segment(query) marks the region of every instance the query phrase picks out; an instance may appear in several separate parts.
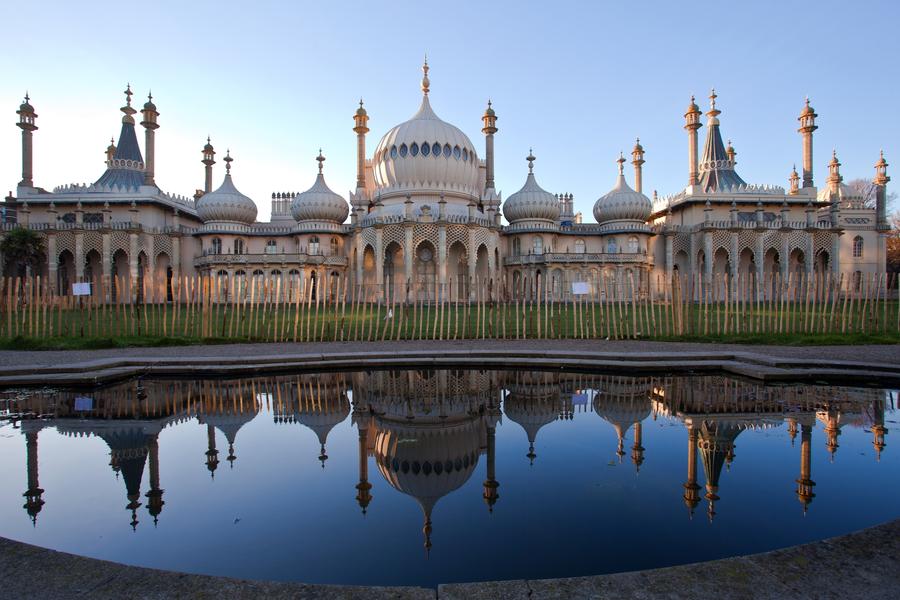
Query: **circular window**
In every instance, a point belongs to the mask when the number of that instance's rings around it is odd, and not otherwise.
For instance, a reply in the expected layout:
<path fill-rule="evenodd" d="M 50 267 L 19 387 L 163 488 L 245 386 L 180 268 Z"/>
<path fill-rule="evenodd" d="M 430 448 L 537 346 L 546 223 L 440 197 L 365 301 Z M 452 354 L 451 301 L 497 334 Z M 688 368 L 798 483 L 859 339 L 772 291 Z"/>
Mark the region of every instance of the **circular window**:
<path fill-rule="evenodd" d="M 419 152 L 419 147 L 417 143 L 413 143 L 410 148 L 411 155 L 413 156 L 417 156 Z"/>
<path fill-rule="evenodd" d="M 430 248 L 421 248 L 418 253 L 419 260 L 422 262 L 429 262 L 433 259 L 433 254 Z"/>
<path fill-rule="evenodd" d="M 447 144 L 446 143 L 443 149 L 443 153 L 444 157 L 448 157 L 449 158 L 451 154 L 451 147 Z"/>
<path fill-rule="evenodd" d="M 396 146 L 392 146 L 390 150 L 390 157 L 394 159 L 396 158 L 398 153 L 397 148 Z"/>
<path fill-rule="evenodd" d="M 432 147 L 432 152 L 436 157 L 440 155 L 441 151 L 441 147 L 439 143 L 435 142 Z"/>
<path fill-rule="evenodd" d="M 406 157 L 408 152 L 407 146 L 404 144 L 402 144 L 399 149 L 400 156 L 402 157 Z"/>
<path fill-rule="evenodd" d="M 430 153 L 430 147 L 428 143 L 429 142 L 424 142 L 422 146 L 422 155 L 427 157 Z"/>

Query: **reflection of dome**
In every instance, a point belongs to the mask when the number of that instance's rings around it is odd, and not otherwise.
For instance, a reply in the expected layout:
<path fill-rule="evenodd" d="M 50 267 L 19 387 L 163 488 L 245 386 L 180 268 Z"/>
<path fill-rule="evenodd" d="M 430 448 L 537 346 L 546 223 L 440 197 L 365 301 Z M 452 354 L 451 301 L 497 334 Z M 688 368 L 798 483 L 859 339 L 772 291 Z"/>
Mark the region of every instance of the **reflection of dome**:
<path fill-rule="evenodd" d="M 536 387 L 530 390 L 528 385 L 519 383 L 507 385 L 510 392 L 504 400 L 503 409 L 503 414 L 524 429 L 528 437 L 529 447 L 528 457 L 532 463 L 536 455 L 534 451 L 534 444 L 539 430 L 544 426 L 556 420 L 559 416 L 560 401 L 558 384 L 554 382 L 543 382 L 535 381 Z"/>
<path fill-rule="evenodd" d="M 542 189 L 538 184 L 533 174 L 533 165 L 534 157 L 530 152 L 527 158 L 529 165 L 529 170 L 524 187 L 507 198 L 503 205 L 503 211 L 506 218 L 510 223 L 526 220 L 556 221 L 560 213 L 559 203 L 554 195 Z"/>
<path fill-rule="evenodd" d="M 229 445 L 229 455 L 226 459 L 232 464 L 237 459 L 234 449 L 234 445 L 237 434 L 241 427 L 255 418 L 258 413 L 255 409 L 245 411 L 230 413 L 213 413 L 200 416 L 197 420 L 202 424 L 207 424 L 213 426 L 224 434 Z"/>
<path fill-rule="evenodd" d="M 334 427 L 345 420 L 350 413 L 350 405 L 343 393 L 335 390 L 329 390 L 328 399 L 312 397 L 312 394 L 305 395 L 302 390 L 298 390 L 298 406 L 290 416 L 290 420 L 297 422 L 311 429 L 316 435 L 320 445 L 321 452 L 319 458 L 323 468 L 328 457 L 325 450 L 328 435 Z"/>
<path fill-rule="evenodd" d="M 649 398 L 649 392 L 644 385 L 631 386 L 613 384 L 602 393 L 598 392 L 595 396 L 593 403 L 594 411 L 602 418 L 614 426 L 618 437 L 618 447 L 617 452 L 620 456 L 624 455 L 623 440 L 628 430 L 633 424 L 641 422 L 651 414 L 651 404 Z"/>
<path fill-rule="evenodd" d="M 426 548 L 430 547 L 431 517 L 432 510 L 439 499 L 462 486 L 472 475 L 477 465 L 480 446 L 481 420 L 477 418 L 451 424 L 410 422 L 399 423 L 377 419 L 377 432 L 374 445 L 374 454 L 379 471 L 393 488 L 416 499 L 424 512 L 425 524 Z"/>
<path fill-rule="evenodd" d="M 255 221 L 257 214 L 257 208 L 253 200 L 237 190 L 233 184 L 230 172 L 230 157 L 226 157 L 229 169 L 221 186 L 217 189 L 201 197 L 196 203 L 196 210 L 201 219 L 205 222 L 216 221 L 223 221 L 250 224 Z"/>
<path fill-rule="evenodd" d="M 456 191 L 467 196 L 478 197 L 479 164 L 474 146 L 466 135 L 456 127 L 441 120 L 432 110 L 428 96 L 427 63 L 424 68 L 426 76 L 423 82 L 424 95 L 418 112 L 410 119 L 392 128 L 383 136 L 374 153 L 374 172 L 375 182 L 383 195 L 393 192 L 420 191 Z"/>
<path fill-rule="evenodd" d="M 616 184 L 613 189 L 597 200 L 592 211 L 597 222 L 601 224 L 614 221 L 633 220 L 644 222 L 648 219 L 652 210 L 651 200 L 645 195 L 634 190 L 626 183 L 622 168 L 624 160 L 620 159 L 619 173 Z"/>
<path fill-rule="evenodd" d="M 330 189 L 325 182 L 322 170 L 322 161 L 325 160 L 320 151 L 318 158 L 320 165 L 317 177 L 312 187 L 296 196 L 291 203 L 291 213 L 296 221 L 330 221 L 343 224 L 349 213 L 349 208 L 345 199 Z"/>

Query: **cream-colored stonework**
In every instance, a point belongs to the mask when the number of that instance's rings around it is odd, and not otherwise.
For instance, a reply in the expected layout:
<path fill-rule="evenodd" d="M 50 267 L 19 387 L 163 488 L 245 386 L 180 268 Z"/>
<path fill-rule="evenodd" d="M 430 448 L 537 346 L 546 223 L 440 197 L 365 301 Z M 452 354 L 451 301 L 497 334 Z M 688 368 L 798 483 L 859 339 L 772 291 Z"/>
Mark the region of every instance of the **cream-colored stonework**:
<path fill-rule="evenodd" d="M 474 299 L 480 290 L 496 298 L 548 292 L 556 299 L 571 298 L 573 282 L 586 282 L 596 298 L 610 285 L 645 291 L 658 274 L 751 274 L 761 279 L 773 274 L 828 272 L 851 277 L 885 270 L 887 164 L 882 157 L 875 167 L 876 207 L 867 207 L 863 198 L 843 183 L 836 155 L 832 156 L 825 186 L 814 186 L 812 140 L 817 115 L 807 101 L 799 117 L 802 146 L 802 179 L 794 170 L 788 187 L 746 184 L 737 173 L 735 148 L 723 145 L 715 91 L 704 124 L 693 98 L 684 116 L 688 140 L 687 187 L 665 197 L 643 195 L 644 150 L 639 141 L 632 150 L 633 185 L 628 184 L 622 156 L 612 190 L 599 194 L 592 213 L 597 223 L 583 223 L 570 194 L 553 194 L 540 187 L 531 153 L 523 188 L 504 201 L 495 187 L 493 139 L 499 118 L 489 102 L 483 117 L 484 155 L 462 130 L 441 120 L 432 108 L 426 62 L 419 110 L 408 120 L 386 131 L 370 158 L 366 153 L 368 113 L 361 102 L 353 117 L 358 168 L 356 189 L 345 199 L 327 186 L 320 152 L 318 176 L 313 187 L 302 193 L 272 193 L 270 222 L 256 222 L 257 204 L 239 191 L 240 168 L 232 175 L 230 154 L 224 158 L 228 172 L 218 189 L 212 189 L 216 151 L 208 139 L 201 152 L 205 185 L 190 198 L 160 191 L 154 180 L 154 142 L 159 114 L 150 97 L 141 112 L 145 136 L 143 154 L 138 145 L 131 89 L 127 89 L 120 139 L 107 150 L 107 171 L 92 185 L 63 185 L 48 191 L 33 184 L 32 146 L 37 116 L 27 97 L 17 112 L 22 136 L 22 181 L 4 204 L 0 235 L 21 224 L 46 236 L 46 261 L 38 271 L 56 290 L 70 290 L 72 282 L 117 278 L 127 283 L 151 274 L 156 281 L 200 273 L 231 278 L 282 277 L 288 283 L 348 281 L 345 290 L 365 299 Z M 706 142 L 700 150 L 697 130 L 706 126 Z"/>

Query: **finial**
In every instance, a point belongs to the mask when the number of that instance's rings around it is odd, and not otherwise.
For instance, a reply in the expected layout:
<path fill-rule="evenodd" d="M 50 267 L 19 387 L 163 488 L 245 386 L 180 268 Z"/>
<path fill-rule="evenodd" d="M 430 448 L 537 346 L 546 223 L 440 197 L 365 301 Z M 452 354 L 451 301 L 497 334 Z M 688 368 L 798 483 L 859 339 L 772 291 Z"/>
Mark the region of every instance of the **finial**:
<path fill-rule="evenodd" d="M 211 143 L 211 139 L 209 135 L 208 135 L 207 139 L 207 143 L 209 144 Z"/>
<path fill-rule="evenodd" d="M 423 75 L 421 86 L 423 93 L 427 96 L 430 90 L 430 82 L 428 77 L 429 67 L 427 60 L 427 52 L 425 55 L 424 62 L 422 67 Z"/>
<path fill-rule="evenodd" d="M 528 160 L 529 173 L 533 173 L 533 162 L 537 159 L 533 156 L 533 152 L 531 147 L 529 150 L 529 154 L 526 158 L 527 162 Z"/>
<path fill-rule="evenodd" d="M 491 108 L 492 106 L 492 101 L 489 97 L 488 104 L 488 108 Z"/>
<path fill-rule="evenodd" d="M 148 90 L 148 102 L 152 103 L 152 90 Z"/>
<path fill-rule="evenodd" d="M 363 99 L 364 98 L 360 97 L 359 104 L 360 108 L 364 107 L 363 106 Z"/>
<path fill-rule="evenodd" d="M 129 82 L 125 91 L 126 99 L 126 104 L 129 108 L 131 105 L 131 97 L 133 94 L 130 87 L 130 82 Z"/>
<path fill-rule="evenodd" d="M 714 88 L 711 88 L 711 92 L 709 97 L 710 101 L 711 109 L 715 110 L 716 106 L 715 104 L 717 96 L 717 95 Z"/>
<path fill-rule="evenodd" d="M 226 176 L 230 176 L 231 163 L 234 159 L 230 156 L 230 149 L 226 149 L 226 157 L 223 159 L 226 163 Z"/>
<path fill-rule="evenodd" d="M 26 89 L 25 99 L 25 103 L 28 103 L 30 100 L 29 93 Z"/>
<path fill-rule="evenodd" d="M 624 176 L 624 165 L 626 161 L 624 158 L 623 152 L 620 151 L 620 155 L 616 162 L 618 163 L 619 174 L 620 176 Z"/>
<path fill-rule="evenodd" d="M 323 164 L 326 159 L 325 158 L 322 153 L 322 149 L 320 147 L 319 152 L 319 153 L 316 159 L 318 162 L 318 168 L 319 174 L 322 174 L 323 170 Z"/>

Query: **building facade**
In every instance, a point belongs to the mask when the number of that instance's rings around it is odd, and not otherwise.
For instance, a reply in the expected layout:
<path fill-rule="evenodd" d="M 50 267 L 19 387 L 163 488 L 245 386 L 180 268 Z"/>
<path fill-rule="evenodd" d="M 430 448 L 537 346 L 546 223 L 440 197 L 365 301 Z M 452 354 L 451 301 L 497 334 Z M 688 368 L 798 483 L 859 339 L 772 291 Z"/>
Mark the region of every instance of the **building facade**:
<path fill-rule="evenodd" d="M 192 197 L 164 193 L 155 182 L 155 138 L 159 114 L 151 96 L 138 112 L 128 86 L 119 139 L 107 148 L 106 170 L 92 185 L 61 185 L 50 191 L 34 185 L 32 147 L 37 115 L 27 96 L 17 112 L 22 136 L 22 179 L 4 203 L 1 236 L 18 225 L 37 230 L 45 237 L 45 260 L 38 271 L 53 288 L 67 294 L 75 282 L 101 282 L 95 288 L 114 295 L 112 280 L 133 289 L 148 277 L 170 291 L 173 280 L 202 273 L 240 283 L 254 277 L 283 280 L 286 293 L 304 289 L 311 297 L 343 294 L 367 300 L 463 300 L 533 296 L 567 299 L 576 287 L 599 298 L 612 289 L 646 293 L 655 277 L 692 274 L 706 277 L 750 275 L 760 282 L 773 275 L 826 273 L 853 278 L 885 270 L 887 164 L 882 156 L 875 165 L 874 206 L 843 182 L 836 153 L 832 155 L 825 184 L 817 188 L 813 175 L 813 137 L 816 115 L 808 100 L 799 117 L 802 146 L 802 176 L 793 169 L 788 187 L 747 184 L 736 171 L 736 151 L 723 141 L 714 91 L 706 117 L 706 140 L 701 152 L 698 137 L 702 113 L 692 98 L 684 117 L 689 151 L 687 186 L 673 195 L 649 197 L 643 193 L 644 150 L 639 140 L 632 150 L 633 184 L 626 182 L 626 158 L 619 156 L 616 184 L 593 204 L 594 224 L 574 212 L 572 194 L 551 194 L 538 184 L 531 152 L 524 187 L 504 200 L 495 188 L 494 145 L 498 118 L 490 102 L 482 117 L 483 154 L 462 130 L 441 120 L 431 107 L 427 61 L 423 67 L 421 106 L 411 119 L 386 131 L 371 155 L 367 152 L 368 114 L 362 102 L 353 117 L 357 148 L 357 182 L 347 199 L 326 185 L 321 151 L 315 184 L 305 192 L 273 192 L 270 222 L 258 222 L 256 203 L 238 190 L 233 178 L 230 152 L 224 158 L 226 174 L 220 187 L 212 188 L 217 154 L 209 139 L 201 152 L 206 182 Z M 144 132 L 143 152 L 138 141 L 137 113 Z M 16 275 L 8 263 L 3 274 Z"/>

